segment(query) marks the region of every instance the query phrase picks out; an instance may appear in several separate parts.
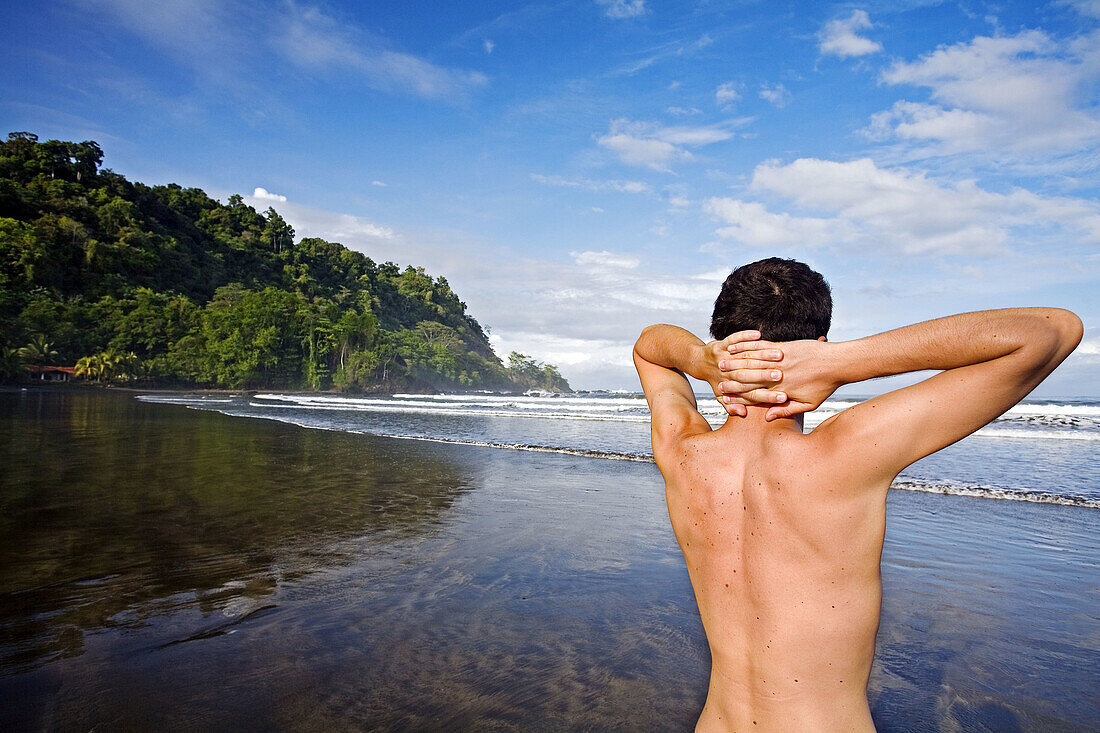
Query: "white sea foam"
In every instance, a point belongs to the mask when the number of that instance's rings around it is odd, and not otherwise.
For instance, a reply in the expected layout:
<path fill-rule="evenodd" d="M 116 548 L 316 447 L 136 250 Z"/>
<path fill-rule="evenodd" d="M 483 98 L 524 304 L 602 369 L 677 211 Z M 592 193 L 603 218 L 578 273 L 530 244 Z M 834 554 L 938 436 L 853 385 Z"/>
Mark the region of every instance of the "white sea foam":
<path fill-rule="evenodd" d="M 428 395 L 401 394 L 390 397 L 353 397 L 329 395 L 267 393 L 256 395 L 252 407 L 290 407 L 312 410 L 354 411 L 368 413 L 430 414 L 452 416 L 519 417 L 547 419 L 639 423 L 648 422 L 649 415 L 645 401 L 638 397 L 597 397 L 562 395 L 536 397 L 498 394 Z M 979 437 L 1006 439 L 1100 441 L 1100 421 L 1089 417 L 1089 410 L 1100 411 L 1100 405 L 1043 405 L 1023 404 L 975 434 Z M 859 402 L 852 400 L 831 400 L 806 417 L 806 429 L 811 430 L 828 418 Z M 699 410 L 712 426 L 717 427 L 725 421 L 726 413 L 721 406 L 700 396 Z M 1082 408 L 1077 415 L 1054 412 L 1055 408 Z"/>
<path fill-rule="evenodd" d="M 994 487 L 967 485 L 950 482 L 939 483 L 904 480 L 896 480 L 890 488 L 901 490 L 1000 500 L 1061 505 L 1096 509 L 1100 509 L 1100 500 L 1082 497 L 1061 495 Z"/>
<path fill-rule="evenodd" d="M 274 404 L 269 402 L 250 402 L 248 406 L 258 408 L 282 408 L 324 411 L 351 411 L 381 413 L 398 413 L 455 416 L 479 416 L 483 417 L 538 418 L 562 420 L 603 421 L 645 423 L 649 421 L 648 413 L 643 415 L 633 415 L 595 414 L 576 412 L 561 412 L 523 413 L 508 409 L 475 408 L 424 406 L 403 402 L 390 402 L 328 405 L 313 403 Z"/>
<path fill-rule="evenodd" d="M 654 463 L 653 456 L 647 453 L 590 450 L 567 447 L 471 440 L 390 432 L 378 432 L 341 428 L 330 425 L 320 425 L 295 419 L 291 416 L 261 412 L 257 413 L 238 413 L 228 412 L 231 416 L 268 419 L 291 424 L 308 429 L 319 429 L 360 434 L 393 439 L 444 444 L 450 444 L 504 450 L 555 454 L 602 460 Z M 939 482 L 898 479 L 890 487 L 898 490 L 997 500 L 1059 505 L 1095 509 L 1100 509 L 1100 500 L 1077 496 L 1055 494 L 1006 488 L 965 484 L 948 481 Z M 252 403 L 254 407 L 265 408 L 271 405 Z"/>
<path fill-rule="evenodd" d="M 1080 430 L 1021 429 L 1008 429 L 996 427 L 996 422 L 992 426 L 983 428 L 977 431 L 975 435 L 980 437 L 1031 440 L 1039 439 L 1045 440 L 1100 441 L 1100 432 L 1095 432 Z"/>
<path fill-rule="evenodd" d="M 231 398 L 212 398 L 199 395 L 191 396 L 184 396 L 142 395 L 138 395 L 137 399 L 144 402 L 166 404 L 196 405 L 222 403 L 224 404 L 233 403 L 235 400 Z"/>
<path fill-rule="evenodd" d="M 1011 416 L 1054 415 L 1083 416 L 1100 418 L 1100 405 L 1092 404 L 1051 404 L 1021 403 L 1007 410 L 1006 415 Z"/>

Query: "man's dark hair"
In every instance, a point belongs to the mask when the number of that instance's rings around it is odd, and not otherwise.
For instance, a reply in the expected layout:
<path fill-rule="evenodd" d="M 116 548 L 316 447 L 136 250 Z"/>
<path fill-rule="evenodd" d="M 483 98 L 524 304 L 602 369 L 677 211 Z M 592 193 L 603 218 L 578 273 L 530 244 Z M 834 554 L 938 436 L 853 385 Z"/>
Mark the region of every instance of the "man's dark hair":
<path fill-rule="evenodd" d="M 829 285 L 820 274 L 798 261 L 773 257 L 741 266 L 728 276 L 715 303 L 710 330 L 714 339 L 722 339 L 738 331 L 754 329 L 760 331 L 763 338 L 772 341 L 785 341 L 816 338 L 827 335 L 831 322 L 832 300 Z"/>

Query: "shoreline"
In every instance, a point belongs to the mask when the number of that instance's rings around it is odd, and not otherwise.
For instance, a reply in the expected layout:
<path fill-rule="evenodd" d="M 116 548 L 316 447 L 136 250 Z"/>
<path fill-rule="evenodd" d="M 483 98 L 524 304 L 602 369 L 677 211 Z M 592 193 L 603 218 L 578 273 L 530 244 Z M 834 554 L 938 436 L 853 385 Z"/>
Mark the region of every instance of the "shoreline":
<path fill-rule="evenodd" d="M 351 410 L 353 414 L 362 408 L 335 406 L 320 407 L 321 412 L 295 413 L 295 405 L 279 405 L 291 409 L 291 413 L 259 411 L 241 411 L 233 406 L 198 404 L 204 395 L 196 395 L 195 404 L 186 404 L 186 395 L 177 403 L 191 408 L 219 413 L 230 417 L 268 421 L 292 426 L 309 431 L 315 430 L 429 444 L 456 445 L 500 451 L 551 454 L 592 460 L 652 464 L 653 459 L 647 448 L 603 448 L 580 444 L 550 444 L 531 439 L 530 433 L 516 432 L 517 425 L 512 422 L 506 432 L 478 439 L 458 434 L 449 435 L 444 431 L 408 429 L 395 431 L 393 427 L 371 423 L 377 415 L 394 414 L 385 408 L 378 408 L 381 412 L 366 410 L 356 424 L 343 423 L 335 424 L 320 415 Z M 898 491 L 1023 504 L 1055 506 L 1082 509 L 1100 509 L 1100 498 L 1071 492 L 1056 493 L 1033 487 L 1029 488 L 984 481 L 940 479 L 905 472 L 893 481 L 892 493 Z M 505 420 L 538 420 L 542 415 L 518 413 L 514 415 L 493 415 Z M 442 414 L 428 411 L 427 415 L 438 416 Z M 425 415 L 414 410 L 411 415 Z"/>
<path fill-rule="evenodd" d="M 346 397 L 394 397 L 400 394 L 431 395 L 479 395 L 524 396 L 529 392 L 538 392 L 549 397 L 599 395 L 635 396 L 642 394 L 640 390 L 598 389 L 580 389 L 567 392 L 552 392 L 543 390 L 511 391 L 482 390 L 448 391 L 423 391 L 407 390 L 392 392 L 381 391 L 363 392 L 344 392 L 333 390 L 299 390 L 266 388 L 262 387 L 233 389 L 225 388 L 149 386 L 145 387 L 69 382 L 61 383 L 0 384 L 0 392 L 41 391 L 66 391 L 99 390 L 110 392 L 218 395 L 252 395 L 276 392 L 280 394 Z M 1017 403 L 1022 405 L 1063 404 L 1073 405 L 1100 401 L 1100 395 L 1058 395 L 1036 396 L 1030 395 Z M 880 393 L 870 394 L 835 395 L 829 400 L 837 402 L 862 402 L 876 397 Z M 708 393 L 696 392 L 697 397 L 707 398 Z"/>
<path fill-rule="evenodd" d="M 399 394 L 432 395 L 476 395 L 523 396 L 536 390 L 518 391 L 504 391 L 484 390 L 419 392 L 414 390 L 394 392 L 377 391 L 373 392 L 344 392 L 332 390 L 301 390 L 266 388 L 245 388 L 237 389 L 193 387 L 171 387 L 155 386 L 145 387 L 68 382 L 69 383 L 15 384 L 0 384 L 0 392 L 43 391 L 95 391 L 133 393 L 147 393 L 248 396 L 273 392 L 290 395 L 321 395 L 351 397 L 393 397 Z M 591 391 L 555 392 L 537 390 L 549 396 L 559 396 L 581 394 Z"/>

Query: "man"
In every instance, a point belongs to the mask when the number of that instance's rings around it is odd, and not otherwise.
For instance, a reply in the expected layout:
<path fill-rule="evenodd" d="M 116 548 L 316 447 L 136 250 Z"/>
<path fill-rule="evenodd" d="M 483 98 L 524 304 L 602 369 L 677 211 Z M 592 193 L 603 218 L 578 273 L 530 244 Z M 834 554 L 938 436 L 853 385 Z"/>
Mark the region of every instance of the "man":
<path fill-rule="evenodd" d="M 1023 398 L 1070 353 L 1082 337 L 1082 324 L 1074 314 L 1060 309 L 1022 308 L 955 315 L 848 342 L 826 343 L 832 300 L 825 279 L 799 262 L 772 258 L 741 267 L 729 276 L 716 303 L 709 345 L 673 326 L 649 326 L 634 347 L 634 360 L 651 410 L 653 454 L 665 480 L 669 514 L 688 569 L 711 652 L 712 667 L 708 694 L 697 731 L 874 731 L 866 695 L 881 605 L 880 559 L 885 529 L 885 499 L 892 480 L 908 465 L 976 431 Z M 919 370 L 940 371 L 922 382 L 863 402 L 829 418 L 808 434 L 802 432 L 802 413 L 815 409 L 841 385 Z M 731 416 L 715 431 L 701 415 L 685 373 L 709 383 Z"/>

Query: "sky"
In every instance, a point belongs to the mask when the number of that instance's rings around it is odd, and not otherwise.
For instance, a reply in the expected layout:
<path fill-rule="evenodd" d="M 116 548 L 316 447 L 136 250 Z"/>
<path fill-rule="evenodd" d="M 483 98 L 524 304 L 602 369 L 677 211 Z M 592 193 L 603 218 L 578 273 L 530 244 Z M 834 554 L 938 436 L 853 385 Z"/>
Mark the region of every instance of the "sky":
<path fill-rule="evenodd" d="M 58 0 L 28 3 L 2 0 L 5 22 L 0 30 L 0 133 L 29 130 L 44 139 L 96 140 L 105 151 L 105 166 L 141 182 L 201 187 L 224 202 L 234 192 L 261 211 L 272 205 L 304 236 L 321 236 L 383 260 L 446 277 L 503 357 L 514 349 L 557 365 L 575 388 L 637 389 L 629 352 L 641 328 L 655 322 L 679 324 L 705 339 L 714 298 L 730 269 L 768 256 L 794 257 L 821 271 L 832 286 L 836 305 L 831 340 L 847 340 L 950 313 L 997 307 L 1044 305 L 1071 308 L 1086 323 L 1085 341 L 1035 396 L 1100 396 L 1100 0 L 1006 2 L 877 0 L 861 3 L 661 0 L 278 2 L 227 0 Z"/>

